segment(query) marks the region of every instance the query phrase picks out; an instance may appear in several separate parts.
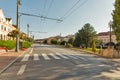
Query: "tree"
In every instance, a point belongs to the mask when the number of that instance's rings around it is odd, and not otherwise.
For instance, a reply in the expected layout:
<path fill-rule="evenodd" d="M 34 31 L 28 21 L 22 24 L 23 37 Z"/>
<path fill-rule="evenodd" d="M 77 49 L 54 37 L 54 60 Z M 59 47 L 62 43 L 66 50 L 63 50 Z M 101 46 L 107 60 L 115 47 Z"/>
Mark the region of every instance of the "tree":
<path fill-rule="evenodd" d="M 114 7 L 115 5 L 115 11 L 114 9 L 112 15 L 113 17 L 113 23 L 112 28 L 116 36 L 116 39 L 119 43 L 120 41 L 120 0 L 116 0 L 115 3 Z"/>
<path fill-rule="evenodd" d="M 68 43 L 73 44 L 74 40 L 74 38 L 70 38 L 68 41 Z"/>
<path fill-rule="evenodd" d="M 16 30 L 13 30 L 6 35 L 13 38 L 13 40 L 14 40 L 16 36 L 16 35 L 18 32 L 17 28 Z"/>
<path fill-rule="evenodd" d="M 87 48 L 89 45 L 90 47 L 90 44 L 95 36 L 96 36 L 96 32 L 92 26 L 88 23 L 86 23 L 82 28 L 82 29 L 77 32 L 75 36 L 74 45 L 75 46 L 79 47 L 80 46 L 85 46 Z"/>
<path fill-rule="evenodd" d="M 113 23 L 112 28 L 116 36 L 116 39 L 118 43 L 117 42 L 116 49 L 117 49 L 119 54 L 120 50 L 120 0 L 116 0 L 115 3 L 114 8 L 115 6 L 115 11 L 114 9 L 112 14 L 113 18 Z"/>

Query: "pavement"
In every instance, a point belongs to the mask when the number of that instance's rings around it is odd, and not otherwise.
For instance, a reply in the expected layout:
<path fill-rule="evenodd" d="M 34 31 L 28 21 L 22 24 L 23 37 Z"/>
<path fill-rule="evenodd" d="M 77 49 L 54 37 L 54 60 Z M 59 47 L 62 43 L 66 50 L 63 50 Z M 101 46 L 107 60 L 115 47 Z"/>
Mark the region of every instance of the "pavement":
<path fill-rule="evenodd" d="M 0 52 L 0 74 L 3 72 L 10 66 L 15 62 L 18 57 L 19 56 L 23 54 L 25 52 L 20 50 L 19 52 L 15 52 L 15 50 L 10 50 L 12 51 L 4 52 Z"/>

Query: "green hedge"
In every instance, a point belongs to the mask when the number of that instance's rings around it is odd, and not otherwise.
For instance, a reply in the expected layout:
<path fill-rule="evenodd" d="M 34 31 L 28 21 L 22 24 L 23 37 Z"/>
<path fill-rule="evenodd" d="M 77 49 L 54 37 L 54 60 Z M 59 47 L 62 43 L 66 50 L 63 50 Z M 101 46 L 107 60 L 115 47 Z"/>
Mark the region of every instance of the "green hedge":
<path fill-rule="evenodd" d="M 5 47 L 10 50 L 15 48 L 15 43 L 16 45 L 15 41 L 7 40 L 8 41 L 0 40 L 0 47 Z"/>
<path fill-rule="evenodd" d="M 32 44 L 32 42 L 24 41 L 26 42 L 22 42 L 22 47 L 27 48 L 29 48 Z"/>

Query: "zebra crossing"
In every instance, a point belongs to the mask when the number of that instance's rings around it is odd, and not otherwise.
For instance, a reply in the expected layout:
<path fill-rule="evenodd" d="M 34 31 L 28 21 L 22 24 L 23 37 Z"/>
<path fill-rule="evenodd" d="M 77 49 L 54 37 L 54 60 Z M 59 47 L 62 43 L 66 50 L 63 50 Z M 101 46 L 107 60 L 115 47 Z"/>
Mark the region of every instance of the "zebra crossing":
<path fill-rule="evenodd" d="M 34 53 L 36 54 L 28 54 L 24 55 L 24 56 L 21 61 L 21 62 L 25 61 L 29 61 L 30 57 L 31 56 L 34 61 L 41 60 L 41 58 L 45 60 L 50 60 L 54 59 L 58 60 L 63 59 L 80 59 L 81 58 L 82 59 L 80 56 L 72 54 L 68 54 L 58 53 L 49 53 L 45 54 L 47 53 L 38 54 Z M 83 59 L 84 59 L 84 58 L 83 57 Z"/>

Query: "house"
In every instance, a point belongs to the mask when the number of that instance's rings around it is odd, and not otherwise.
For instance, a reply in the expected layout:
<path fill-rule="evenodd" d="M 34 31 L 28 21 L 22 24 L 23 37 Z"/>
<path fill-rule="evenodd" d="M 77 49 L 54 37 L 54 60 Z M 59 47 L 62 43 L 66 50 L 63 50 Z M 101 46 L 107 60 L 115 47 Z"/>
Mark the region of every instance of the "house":
<path fill-rule="evenodd" d="M 63 40 L 64 41 L 68 42 L 70 38 L 71 38 L 75 39 L 75 35 L 68 35 L 64 37 Z"/>
<path fill-rule="evenodd" d="M 98 38 L 97 36 L 98 40 L 100 40 L 104 43 L 106 43 L 110 42 L 110 32 L 109 31 L 107 32 L 102 32 L 98 33 Z M 111 41 L 115 43 L 117 42 L 116 39 L 116 37 L 114 33 L 112 31 L 111 36 Z"/>
<path fill-rule="evenodd" d="M 10 32 L 15 29 L 16 29 L 12 24 L 12 19 L 10 18 L 6 18 L 4 14 L 2 9 L 0 7 L 0 40 L 7 40 L 12 39 L 8 36 L 7 36 L 9 32 Z"/>

